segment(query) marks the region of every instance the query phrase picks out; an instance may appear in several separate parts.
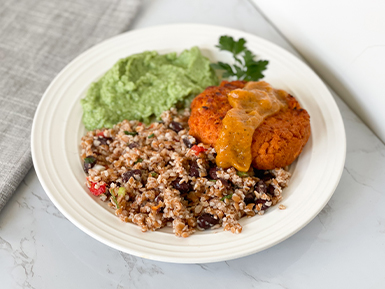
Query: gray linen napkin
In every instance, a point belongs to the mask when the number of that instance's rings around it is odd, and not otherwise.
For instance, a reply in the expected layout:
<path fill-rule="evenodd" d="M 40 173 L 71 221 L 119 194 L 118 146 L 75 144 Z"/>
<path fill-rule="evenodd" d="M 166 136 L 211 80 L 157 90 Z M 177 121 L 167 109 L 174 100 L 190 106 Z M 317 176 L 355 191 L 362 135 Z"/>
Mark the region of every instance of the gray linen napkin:
<path fill-rule="evenodd" d="M 125 31 L 139 8 L 140 0 L 6 0 L 1 2 L 0 9 L 0 211 L 24 177 L 32 165 L 30 143 L 30 136 L 33 117 L 39 101 L 46 88 L 60 70 L 75 57 L 88 48 L 105 39 Z"/>

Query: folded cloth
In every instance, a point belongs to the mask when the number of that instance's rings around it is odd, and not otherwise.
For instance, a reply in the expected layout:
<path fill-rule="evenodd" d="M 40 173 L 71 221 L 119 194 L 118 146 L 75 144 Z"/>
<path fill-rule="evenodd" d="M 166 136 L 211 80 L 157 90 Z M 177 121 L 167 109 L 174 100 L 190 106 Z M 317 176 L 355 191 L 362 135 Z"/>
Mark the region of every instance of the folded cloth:
<path fill-rule="evenodd" d="M 127 30 L 139 7 L 140 0 L 7 0 L 0 5 L 0 171 L 0 211 L 32 166 L 30 143 L 30 136 L 33 117 L 39 101 L 46 88 L 60 70 L 69 62 L 79 54 L 96 43 Z"/>

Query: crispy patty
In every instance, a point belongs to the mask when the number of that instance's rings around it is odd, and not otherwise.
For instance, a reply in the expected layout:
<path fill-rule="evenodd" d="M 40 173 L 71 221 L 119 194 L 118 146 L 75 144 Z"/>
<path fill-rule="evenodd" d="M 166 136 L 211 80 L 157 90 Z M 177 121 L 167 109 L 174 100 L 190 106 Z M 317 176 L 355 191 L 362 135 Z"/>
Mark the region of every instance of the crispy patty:
<path fill-rule="evenodd" d="M 251 147 L 252 157 L 252 166 L 257 169 L 266 170 L 282 167 L 289 165 L 298 157 L 309 138 L 311 132 L 310 125 L 310 117 L 306 110 L 302 109 L 300 105 L 294 97 L 288 94 L 287 99 L 288 107 L 269 117 L 255 130 Z M 228 111 L 232 108 L 227 99 L 227 93 L 235 89 L 244 87 L 247 82 L 241 81 L 223 81 L 219 86 L 213 86 L 209 87 L 194 99 L 191 105 L 191 115 L 189 119 L 190 134 L 202 142 L 214 146 L 217 140 L 222 127 L 222 121 Z"/>

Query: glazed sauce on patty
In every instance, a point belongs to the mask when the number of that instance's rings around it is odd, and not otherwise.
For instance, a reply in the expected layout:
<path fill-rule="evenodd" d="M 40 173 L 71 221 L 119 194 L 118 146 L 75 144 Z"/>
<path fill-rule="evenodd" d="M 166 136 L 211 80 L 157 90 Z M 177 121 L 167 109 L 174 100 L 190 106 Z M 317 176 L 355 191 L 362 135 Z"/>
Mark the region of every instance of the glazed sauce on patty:
<path fill-rule="evenodd" d="M 219 167 L 226 168 L 233 166 L 238 170 L 245 172 L 249 170 L 252 160 L 251 149 L 252 139 L 254 132 L 263 121 L 268 117 L 278 112 L 282 109 L 287 107 L 286 96 L 289 94 L 283 90 L 274 89 L 271 85 L 264 81 L 257 82 L 248 82 L 243 89 L 237 89 L 228 93 L 228 100 L 232 108 L 227 113 L 222 122 L 222 128 L 219 134 L 219 137 L 215 145 L 215 149 L 217 153 L 216 162 Z"/>

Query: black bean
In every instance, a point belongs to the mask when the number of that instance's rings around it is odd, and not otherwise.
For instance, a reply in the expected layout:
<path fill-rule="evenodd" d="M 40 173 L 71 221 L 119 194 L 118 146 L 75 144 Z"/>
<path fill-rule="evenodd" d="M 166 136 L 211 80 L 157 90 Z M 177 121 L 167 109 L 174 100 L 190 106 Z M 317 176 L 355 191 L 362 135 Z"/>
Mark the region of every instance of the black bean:
<path fill-rule="evenodd" d="M 261 210 L 265 210 L 269 208 L 269 206 L 266 206 L 266 202 L 267 202 L 266 200 L 258 199 L 257 198 L 256 204 L 259 205 L 257 204 L 262 204 Z"/>
<path fill-rule="evenodd" d="M 188 182 L 189 183 L 184 182 L 180 183 L 180 182 L 182 179 L 178 177 L 178 178 L 171 182 L 171 184 L 174 188 L 178 190 L 182 193 L 187 193 L 192 190 L 192 187 L 190 183 Z"/>
<path fill-rule="evenodd" d="M 183 141 L 186 146 L 186 147 L 190 148 L 194 145 L 189 141 L 188 137 L 184 137 L 186 138 L 183 138 Z"/>
<path fill-rule="evenodd" d="M 114 187 L 121 187 L 121 185 L 122 187 L 121 182 L 117 181 L 113 182 L 112 181 L 109 185 L 109 186 L 114 185 L 116 186 Z"/>
<path fill-rule="evenodd" d="M 274 196 L 274 193 L 275 189 L 273 185 L 269 184 L 268 189 L 268 194 L 271 194 L 269 195 Z"/>
<path fill-rule="evenodd" d="M 136 142 L 131 142 L 133 143 L 128 144 L 128 147 L 131 149 L 136 148 L 140 145 Z"/>
<path fill-rule="evenodd" d="M 90 155 L 91 156 L 87 156 L 84 160 L 84 164 L 83 168 L 86 173 L 88 173 L 88 170 L 95 166 L 96 162 L 96 158 L 94 156 Z"/>
<path fill-rule="evenodd" d="M 220 180 L 222 182 L 223 186 L 227 188 L 228 190 L 231 186 L 231 184 L 228 180 L 221 178 L 218 177 L 217 172 L 217 171 L 221 170 L 217 167 L 213 167 L 209 169 L 209 175 L 211 179 L 216 180 Z"/>
<path fill-rule="evenodd" d="M 189 176 L 194 177 L 198 177 L 200 176 L 199 171 L 199 167 L 196 161 L 192 161 L 190 165 L 190 169 Z"/>
<path fill-rule="evenodd" d="M 222 182 L 223 186 L 227 189 L 230 189 L 231 188 L 231 184 L 228 180 L 221 178 L 218 179 Z"/>
<path fill-rule="evenodd" d="M 157 203 L 158 206 L 160 202 L 163 202 L 163 198 L 160 193 L 155 197 L 154 201 Z M 158 207 L 157 210 L 157 212 L 162 214 L 164 211 L 164 205 L 163 203 L 162 207 Z"/>
<path fill-rule="evenodd" d="M 218 224 L 219 224 L 219 218 L 216 218 L 212 215 L 208 213 L 202 213 L 197 219 L 197 221 L 198 227 L 205 230 L 210 228 Z"/>
<path fill-rule="evenodd" d="M 272 173 L 266 173 L 264 172 L 268 172 L 263 170 L 258 170 L 254 169 L 254 173 L 255 177 L 257 177 L 262 180 L 266 182 L 267 181 L 275 177 Z"/>
<path fill-rule="evenodd" d="M 158 202 L 163 201 L 163 197 L 159 194 L 155 197 L 155 202 L 160 203 Z"/>
<path fill-rule="evenodd" d="M 254 169 L 254 176 L 260 178 L 258 179 L 262 179 L 263 176 L 265 172 L 264 170 L 260 170 Z"/>
<path fill-rule="evenodd" d="M 261 179 L 265 182 L 267 182 L 269 180 L 274 178 L 275 176 L 271 173 L 267 173 L 266 175 L 265 173 Z"/>
<path fill-rule="evenodd" d="M 180 131 L 184 129 L 183 127 L 180 123 L 172 121 L 169 126 L 170 128 L 171 129 L 178 133 Z"/>
<path fill-rule="evenodd" d="M 246 205 L 251 204 L 249 203 L 254 203 L 255 201 L 255 195 L 253 193 L 249 193 L 244 197 L 244 201 Z"/>
<path fill-rule="evenodd" d="M 256 191 L 260 194 L 264 194 L 267 193 L 267 188 L 266 184 L 262 181 L 260 181 L 255 185 L 255 189 L 254 187 L 255 191 Z"/>
<path fill-rule="evenodd" d="M 267 182 L 267 181 L 272 179 L 276 177 L 271 173 L 266 173 L 267 171 L 262 170 L 258 170 L 254 169 L 254 176 L 255 176 L 265 182 Z"/>
<path fill-rule="evenodd" d="M 112 138 L 105 137 L 99 136 L 97 140 L 101 143 L 100 144 L 104 145 L 108 145 L 108 140 L 111 144 L 112 140 Z"/>
<path fill-rule="evenodd" d="M 137 175 L 141 176 L 142 173 L 141 170 L 137 169 L 133 170 L 132 170 L 125 172 L 127 173 L 124 173 L 122 177 L 123 181 L 124 182 L 128 182 L 132 176 L 135 180 L 135 177 L 133 176 Z"/>
<path fill-rule="evenodd" d="M 218 171 L 219 171 L 218 167 L 212 167 L 211 169 L 210 167 L 209 174 L 210 178 L 216 180 L 218 179 L 217 172 Z"/>

